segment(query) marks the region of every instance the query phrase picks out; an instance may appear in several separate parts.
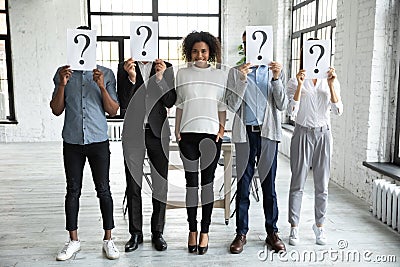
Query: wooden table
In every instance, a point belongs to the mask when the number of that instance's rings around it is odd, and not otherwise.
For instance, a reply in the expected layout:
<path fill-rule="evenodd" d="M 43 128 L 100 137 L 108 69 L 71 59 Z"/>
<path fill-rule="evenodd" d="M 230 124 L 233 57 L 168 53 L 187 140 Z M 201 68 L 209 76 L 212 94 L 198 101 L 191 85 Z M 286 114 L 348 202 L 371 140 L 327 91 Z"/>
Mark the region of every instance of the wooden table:
<path fill-rule="evenodd" d="M 214 200 L 214 208 L 224 208 L 225 225 L 228 225 L 230 216 L 230 208 L 231 190 L 232 168 L 232 153 L 233 143 L 222 143 L 222 150 L 224 162 L 224 197 L 216 200 Z M 181 208 L 185 207 L 185 203 L 181 201 L 167 201 L 167 209 L 177 208 Z M 170 151 L 179 151 L 178 143 L 174 142 L 170 142 Z"/>

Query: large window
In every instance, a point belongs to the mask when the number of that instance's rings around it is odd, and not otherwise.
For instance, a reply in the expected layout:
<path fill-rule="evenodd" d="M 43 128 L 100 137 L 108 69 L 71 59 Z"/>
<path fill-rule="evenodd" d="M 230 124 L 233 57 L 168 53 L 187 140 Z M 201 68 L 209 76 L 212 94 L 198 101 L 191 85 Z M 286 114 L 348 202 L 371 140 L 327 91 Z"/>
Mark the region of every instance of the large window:
<path fill-rule="evenodd" d="M 331 65 L 334 65 L 335 42 L 336 18 L 337 0 L 293 0 L 292 9 L 292 29 L 291 52 L 291 77 L 295 77 L 300 67 L 300 50 L 304 40 L 311 38 L 317 38 L 321 40 L 331 40 L 332 53 L 331 56 Z"/>
<path fill-rule="evenodd" d="M 8 12 L 8 0 L 0 0 L 0 123 L 15 123 L 16 121 L 15 115 L 12 76 L 10 37 L 9 25 Z"/>
<path fill-rule="evenodd" d="M 221 33 L 221 0 L 123 0 L 88 0 L 88 4 L 89 24 L 92 29 L 97 29 L 97 60 L 99 64 L 109 67 L 116 72 L 118 63 L 130 57 L 130 45 L 129 41 L 130 29 L 130 21 L 159 21 L 159 58 L 166 60 L 175 65 L 182 64 L 179 50 L 183 37 L 193 30 L 202 31 L 207 31 L 220 38 Z"/>

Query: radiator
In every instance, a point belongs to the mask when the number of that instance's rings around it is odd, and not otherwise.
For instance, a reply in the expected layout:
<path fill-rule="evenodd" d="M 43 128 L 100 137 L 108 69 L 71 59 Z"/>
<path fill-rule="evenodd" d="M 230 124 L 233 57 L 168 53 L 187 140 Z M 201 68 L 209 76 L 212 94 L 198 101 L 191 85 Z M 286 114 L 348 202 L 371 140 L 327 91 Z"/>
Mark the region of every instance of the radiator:
<path fill-rule="evenodd" d="M 376 179 L 373 184 L 372 201 L 373 202 L 372 211 L 373 215 L 383 222 L 400 232 L 400 187 L 384 179 Z"/>
<path fill-rule="evenodd" d="M 108 135 L 109 141 L 121 141 L 123 126 L 123 120 L 109 120 L 107 121 L 108 127 Z"/>

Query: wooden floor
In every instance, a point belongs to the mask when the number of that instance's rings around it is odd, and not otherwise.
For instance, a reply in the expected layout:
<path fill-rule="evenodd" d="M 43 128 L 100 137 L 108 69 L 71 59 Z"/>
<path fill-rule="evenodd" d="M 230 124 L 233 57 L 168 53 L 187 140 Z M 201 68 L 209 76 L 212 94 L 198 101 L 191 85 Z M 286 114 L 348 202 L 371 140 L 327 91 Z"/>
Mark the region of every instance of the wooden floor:
<path fill-rule="evenodd" d="M 308 179 L 304 195 L 300 231 L 301 244 L 295 247 L 288 245 L 289 226 L 287 222 L 287 203 L 290 174 L 288 159 L 280 155 L 276 185 L 278 196 L 280 215 L 278 225 L 281 237 L 287 245 L 288 253 L 280 258 L 265 251 L 264 243 L 265 235 L 263 219 L 262 204 L 251 198 L 250 217 L 250 227 L 244 252 L 236 256 L 229 253 L 229 245 L 235 235 L 235 221 L 231 219 L 229 225 L 225 225 L 223 209 L 214 209 L 210 234 L 209 252 L 203 256 L 188 254 L 186 246 L 188 229 L 185 209 L 168 209 L 164 236 L 168 244 L 168 250 L 160 253 L 151 247 L 149 224 L 151 210 L 151 203 L 148 189 L 144 188 L 144 243 L 136 252 L 126 253 L 122 250 L 129 237 L 127 221 L 123 214 L 122 204 L 125 187 L 121 142 L 111 142 L 111 185 L 114 202 L 116 227 L 113 232 L 113 237 L 121 253 L 120 259 L 112 261 L 106 259 L 101 250 L 102 240 L 102 222 L 89 168 L 85 168 L 84 186 L 81 198 L 81 208 L 79 218 L 79 234 L 81 241 L 81 250 L 74 258 L 64 262 L 56 262 L 55 257 L 68 237 L 65 227 L 64 207 L 65 181 L 62 158 L 62 144 L 57 142 L 47 143 L 22 143 L 0 144 L 0 177 L 1 181 L 0 194 L 0 266 L 193 266 L 288 266 L 329 265 L 366 266 L 378 262 L 393 262 L 378 264 L 382 266 L 400 266 L 400 234 L 379 221 L 370 214 L 368 205 L 334 184 L 330 184 L 330 195 L 326 228 L 328 236 L 328 243 L 325 247 L 316 245 L 311 227 L 313 223 L 313 197 L 312 178 Z M 171 198 L 184 200 L 184 179 L 181 170 L 171 170 L 169 176 Z M 222 179 L 220 167 L 217 174 L 215 189 L 217 198 Z M 171 159 L 178 166 L 178 155 L 172 155 Z M 357 253 L 361 258 L 354 257 Z"/>

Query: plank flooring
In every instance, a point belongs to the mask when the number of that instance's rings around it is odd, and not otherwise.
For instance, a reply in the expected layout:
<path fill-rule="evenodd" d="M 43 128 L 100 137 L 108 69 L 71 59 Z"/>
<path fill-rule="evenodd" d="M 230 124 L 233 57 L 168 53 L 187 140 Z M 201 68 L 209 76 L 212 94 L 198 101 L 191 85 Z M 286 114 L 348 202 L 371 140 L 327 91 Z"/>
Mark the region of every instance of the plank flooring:
<path fill-rule="evenodd" d="M 223 209 L 214 209 L 210 234 L 210 247 L 206 255 L 200 256 L 187 253 L 187 237 L 188 231 L 185 209 L 168 209 L 164 236 L 168 244 L 168 250 L 160 253 L 151 247 L 149 224 L 151 212 L 151 196 L 150 191 L 144 180 L 143 196 L 144 202 L 144 242 L 136 252 L 124 253 L 124 244 L 129 238 L 127 220 L 124 216 L 122 204 L 125 190 L 125 180 L 121 142 L 111 142 L 111 167 L 110 172 L 111 186 L 114 202 L 114 215 L 116 226 L 113 232 L 113 237 L 122 257 L 113 261 L 106 259 L 101 249 L 103 232 L 101 216 L 89 168 L 85 168 L 79 220 L 79 234 L 81 241 L 81 251 L 68 261 L 58 262 L 54 259 L 68 237 L 65 227 L 64 207 L 65 181 L 62 158 L 62 144 L 58 142 L 47 142 L 43 143 L 20 143 L 0 144 L 0 230 L 0 267 L 13 266 L 181 266 L 310 266 L 328 266 L 333 265 L 358 266 L 375 265 L 380 261 L 379 266 L 400 266 L 400 234 L 378 220 L 371 215 L 368 204 L 331 182 L 326 228 L 329 243 L 325 246 L 317 246 L 311 228 L 313 221 L 313 192 L 312 175 L 308 179 L 304 193 L 300 227 L 301 243 L 295 247 L 288 245 L 289 225 L 287 221 L 287 203 L 290 174 L 288 159 L 279 154 L 278 163 L 278 175 L 276 183 L 280 213 L 278 225 L 282 239 L 287 245 L 288 253 L 280 258 L 275 254 L 265 253 L 264 241 L 265 237 L 262 201 L 257 202 L 251 197 L 250 216 L 250 229 L 244 251 L 238 255 L 229 254 L 229 246 L 235 235 L 235 222 L 232 218 L 229 224 L 225 226 Z M 182 170 L 171 168 L 169 178 L 170 183 L 169 200 L 184 200 L 184 179 Z M 217 199 L 222 181 L 222 167 L 218 167 L 214 191 Z M 170 161 L 177 166 L 181 165 L 178 154 L 173 154 Z M 362 256 L 359 260 L 348 257 L 352 252 Z M 300 254 L 300 262 L 294 260 Z"/>

